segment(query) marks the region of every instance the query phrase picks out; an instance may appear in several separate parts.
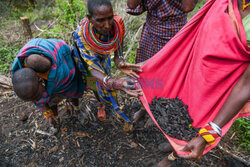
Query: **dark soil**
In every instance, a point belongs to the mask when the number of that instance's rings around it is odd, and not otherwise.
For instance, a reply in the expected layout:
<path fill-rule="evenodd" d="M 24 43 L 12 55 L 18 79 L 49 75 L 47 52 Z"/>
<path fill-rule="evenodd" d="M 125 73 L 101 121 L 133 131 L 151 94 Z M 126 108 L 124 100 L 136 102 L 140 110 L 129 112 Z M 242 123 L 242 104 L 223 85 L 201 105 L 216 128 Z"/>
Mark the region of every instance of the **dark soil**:
<path fill-rule="evenodd" d="M 159 124 L 162 129 L 170 136 L 181 140 L 189 141 L 196 136 L 199 130 L 191 126 L 191 125 L 193 121 L 190 117 L 187 108 L 189 107 L 183 103 L 178 97 L 174 99 L 164 98 L 162 97 L 157 99 L 156 97 L 155 97 L 150 105 L 150 108 L 156 120 Z"/>
<path fill-rule="evenodd" d="M 71 117 L 66 114 L 64 104 L 61 104 L 59 113 L 62 124 L 59 133 L 55 136 L 49 134 L 48 122 L 40 112 L 30 103 L 22 101 L 16 97 L 12 91 L 0 89 L 0 166 L 25 166 L 29 167 L 46 166 L 57 166 L 61 167 L 68 166 L 83 166 L 94 167 L 113 166 L 126 167 L 131 166 L 146 167 L 151 166 L 160 161 L 164 157 L 170 153 L 161 153 L 157 150 L 157 146 L 161 143 L 166 141 L 162 133 L 157 128 L 147 129 L 143 128 L 146 119 L 143 120 L 136 124 L 133 131 L 127 132 L 123 131 L 123 122 L 113 119 L 108 112 L 108 120 L 101 122 L 95 119 L 96 111 L 96 101 L 91 92 L 86 92 L 81 100 L 82 104 L 82 111 L 88 115 L 89 121 L 82 122 L 78 121 L 76 114 Z M 174 162 L 172 166 L 177 166 L 181 167 L 186 166 L 227 166 L 227 162 L 232 162 L 232 160 L 227 161 L 230 157 L 219 149 L 215 148 L 209 153 L 203 157 L 202 161 L 196 162 L 179 159 Z M 128 116 L 130 116 L 141 107 L 138 100 L 133 98 L 120 98 L 121 105 Z"/>

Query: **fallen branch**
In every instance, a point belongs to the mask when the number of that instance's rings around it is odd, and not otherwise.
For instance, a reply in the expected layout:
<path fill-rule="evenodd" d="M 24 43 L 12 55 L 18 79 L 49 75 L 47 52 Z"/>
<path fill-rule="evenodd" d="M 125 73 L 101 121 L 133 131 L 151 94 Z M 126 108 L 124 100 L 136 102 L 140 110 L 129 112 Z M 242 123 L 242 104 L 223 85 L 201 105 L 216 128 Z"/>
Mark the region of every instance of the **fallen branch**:
<path fill-rule="evenodd" d="M 132 42 L 124 57 L 124 59 L 126 59 L 131 51 L 134 45 L 137 40 L 136 39 L 139 33 L 143 27 L 143 24 L 138 30 L 134 36 L 133 35 Z"/>
<path fill-rule="evenodd" d="M 0 86 L 2 87 L 11 89 L 12 87 L 11 78 L 7 77 L 3 75 L 0 75 Z"/>
<path fill-rule="evenodd" d="M 250 166 L 250 161 L 248 161 L 234 154 L 233 154 L 229 151 L 225 149 L 221 146 L 218 146 L 219 149 L 225 152 L 229 155 L 231 156 L 237 160 L 248 166 Z"/>
<path fill-rule="evenodd" d="M 34 22 L 34 27 L 35 25 L 36 29 L 42 32 L 45 32 L 45 30 L 40 29 Z"/>

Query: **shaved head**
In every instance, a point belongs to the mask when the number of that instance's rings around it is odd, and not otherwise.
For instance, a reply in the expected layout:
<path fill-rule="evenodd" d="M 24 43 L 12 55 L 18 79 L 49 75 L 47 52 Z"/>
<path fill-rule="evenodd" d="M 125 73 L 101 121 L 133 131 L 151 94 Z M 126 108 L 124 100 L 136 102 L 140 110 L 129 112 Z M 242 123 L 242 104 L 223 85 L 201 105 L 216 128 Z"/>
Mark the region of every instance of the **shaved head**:
<path fill-rule="evenodd" d="M 13 88 L 15 92 L 21 99 L 26 100 L 30 100 L 30 101 L 34 99 L 36 95 L 39 90 L 39 79 L 36 74 L 34 70 L 30 68 L 22 68 L 14 73 L 12 77 Z"/>
<path fill-rule="evenodd" d="M 99 7 L 104 5 L 105 6 L 111 6 L 112 8 L 112 5 L 110 1 L 111 0 L 88 0 L 87 2 L 87 6 L 88 12 L 90 16 L 93 16 L 94 12 L 95 9 Z"/>
<path fill-rule="evenodd" d="M 49 69 L 50 71 L 51 63 L 50 59 L 41 55 L 37 54 L 32 54 L 28 56 L 27 61 L 27 66 L 31 68 L 37 72 L 42 73 L 46 73 Z"/>

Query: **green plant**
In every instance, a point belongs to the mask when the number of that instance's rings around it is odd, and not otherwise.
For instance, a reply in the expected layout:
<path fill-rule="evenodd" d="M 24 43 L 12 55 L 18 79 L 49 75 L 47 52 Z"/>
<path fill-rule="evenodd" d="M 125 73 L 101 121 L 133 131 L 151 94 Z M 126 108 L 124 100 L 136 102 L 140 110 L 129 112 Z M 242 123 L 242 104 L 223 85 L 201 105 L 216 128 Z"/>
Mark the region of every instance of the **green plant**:
<path fill-rule="evenodd" d="M 71 33 L 75 30 L 77 26 L 83 18 L 87 16 L 87 10 L 82 0 L 56 0 L 56 6 L 55 6 L 53 14 L 56 18 L 55 23 L 56 21 L 56 23 L 52 29 L 49 29 L 44 26 L 41 28 L 46 32 L 42 34 L 43 39 L 44 38 L 58 38 L 62 39 L 68 43 L 71 43 Z"/>
<path fill-rule="evenodd" d="M 250 129 L 249 118 L 240 118 L 236 119 L 232 127 L 232 130 L 236 133 L 237 139 L 236 139 L 245 150 L 248 151 L 250 150 Z"/>
<path fill-rule="evenodd" d="M 189 13 L 188 14 L 188 20 L 189 20 L 203 7 L 206 2 L 206 0 L 199 0 L 196 5 L 194 9 L 192 9 L 194 10 Z"/>
<path fill-rule="evenodd" d="M 60 24 L 65 25 L 71 27 L 73 26 L 74 27 L 79 24 L 80 20 L 85 17 L 86 17 L 87 11 L 85 5 L 84 5 L 82 0 L 56 0 L 56 5 L 58 8 L 57 13 L 60 18 L 59 23 Z"/>
<path fill-rule="evenodd" d="M 1 74 L 5 74 L 9 72 L 10 72 L 11 67 L 14 60 L 19 51 L 22 47 L 22 45 L 18 43 L 12 44 L 10 44 L 4 41 L 0 37 L 0 46 L 1 44 L 0 53 L 0 69 Z"/>

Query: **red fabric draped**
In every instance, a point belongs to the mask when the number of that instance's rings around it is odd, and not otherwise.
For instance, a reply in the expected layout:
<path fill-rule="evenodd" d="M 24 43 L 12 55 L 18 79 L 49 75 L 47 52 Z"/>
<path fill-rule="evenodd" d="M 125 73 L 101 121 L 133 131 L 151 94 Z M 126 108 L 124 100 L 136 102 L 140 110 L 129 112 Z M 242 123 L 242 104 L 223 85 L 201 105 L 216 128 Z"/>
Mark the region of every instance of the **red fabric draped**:
<path fill-rule="evenodd" d="M 250 51 L 247 45 L 246 37 L 239 12 L 237 6 L 237 1 L 234 0 L 233 5 L 234 14 L 238 24 L 239 33 L 237 34 L 228 13 L 228 0 L 208 0 L 204 7 L 191 19 L 169 43 L 143 66 L 143 72 L 139 74 L 141 78 L 140 84 L 143 89 L 144 96 L 141 97 L 141 100 L 149 114 L 159 128 L 159 126 L 153 117 L 148 105 L 155 96 L 160 97 L 175 98 L 177 95 L 184 103 L 188 105 L 189 114 L 194 121 L 193 124 L 194 128 L 203 126 L 214 119 L 228 96 L 232 88 L 242 75 L 246 68 L 250 62 Z M 165 134 L 166 137 L 170 142 L 178 154 L 186 154 L 180 151 L 186 144 L 187 142 L 174 139 Z M 227 132 L 233 122 L 240 115 L 238 114 L 235 118 L 222 128 L 223 135 Z M 219 137 L 215 145 L 206 147 L 204 154 L 217 145 L 220 139 Z M 249 113 L 244 113 L 244 116 L 249 116 Z"/>

